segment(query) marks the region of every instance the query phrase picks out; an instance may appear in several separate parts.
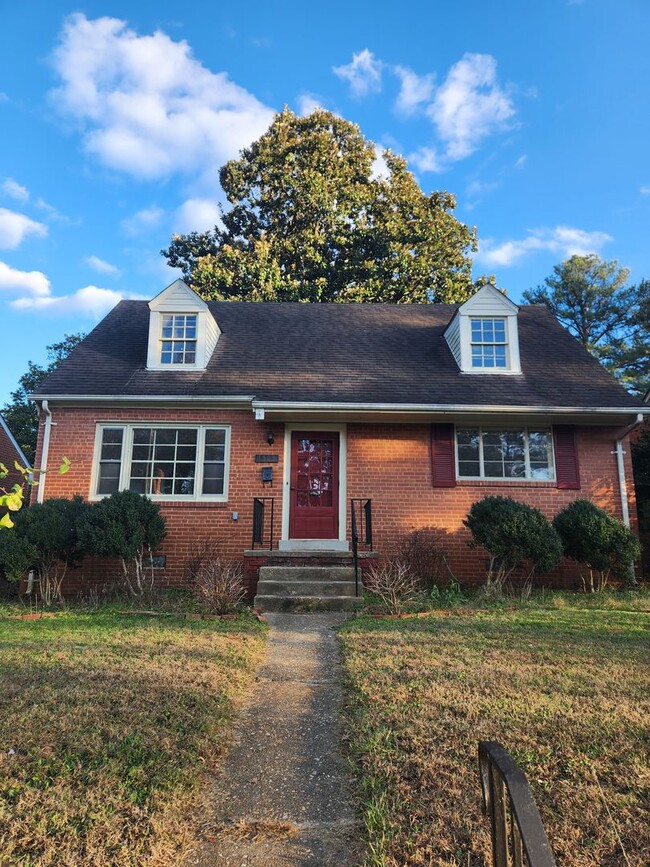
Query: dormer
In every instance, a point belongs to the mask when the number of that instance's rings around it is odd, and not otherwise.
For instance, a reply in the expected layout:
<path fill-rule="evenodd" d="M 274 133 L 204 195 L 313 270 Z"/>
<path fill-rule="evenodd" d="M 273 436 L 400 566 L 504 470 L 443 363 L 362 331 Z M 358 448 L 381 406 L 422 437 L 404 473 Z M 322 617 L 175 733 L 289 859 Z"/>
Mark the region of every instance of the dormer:
<path fill-rule="evenodd" d="M 521 374 L 517 322 L 519 307 L 491 284 L 485 284 L 458 309 L 444 333 L 445 338 L 461 371 L 467 374 Z"/>
<path fill-rule="evenodd" d="M 150 314 L 147 365 L 149 370 L 185 370 L 190 371 L 205 370 L 221 333 L 219 328 L 206 303 L 179 278 L 166 288 L 149 303 Z"/>

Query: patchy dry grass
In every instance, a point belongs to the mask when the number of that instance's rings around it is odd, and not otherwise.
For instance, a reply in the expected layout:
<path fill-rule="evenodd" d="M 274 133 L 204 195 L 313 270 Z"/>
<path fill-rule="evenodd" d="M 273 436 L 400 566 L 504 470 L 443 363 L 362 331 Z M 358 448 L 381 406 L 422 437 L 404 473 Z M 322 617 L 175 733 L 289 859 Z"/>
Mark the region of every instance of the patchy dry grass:
<path fill-rule="evenodd" d="M 593 865 L 644 865 L 650 863 L 648 728 L 650 719 L 649 618 L 642 597 L 617 603 L 612 595 L 581 608 L 576 596 L 569 603 L 558 597 L 514 611 L 493 609 L 442 612 L 414 620 L 350 620 L 341 631 L 350 692 L 349 709 L 352 753 L 358 764 L 362 805 L 369 843 L 368 865 L 481 865 L 490 863 L 487 819 L 481 815 L 476 753 L 479 739 L 498 740 L 509 750 L 529 779 L 558 863 L 566 867 Z"/>
<path fill-rule="evenodd" d="M 229 724 L 262 651 L 264 627 L 248 616 L 226 621 L 186 621 L 177 617 L 157 618 L 123 617 L 104 609 L 94 613 L 67 612 L 56 617 L 31 622 L 0 618 L 0 865 L 57 865 L 158 865 L 178 863 L 195 825 L 191 813 L 199 802 L 202 777 L 220 761 Z"/>

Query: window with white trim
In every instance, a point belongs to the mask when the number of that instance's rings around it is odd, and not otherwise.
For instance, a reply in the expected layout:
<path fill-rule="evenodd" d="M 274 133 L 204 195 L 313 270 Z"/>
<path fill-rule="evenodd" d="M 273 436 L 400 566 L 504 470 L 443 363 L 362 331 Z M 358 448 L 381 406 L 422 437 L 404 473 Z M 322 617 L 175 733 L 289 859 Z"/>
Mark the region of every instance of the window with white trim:
<path fill-rule="evenodd" d="M 180 499 L 193 500 L 204 499 L 225 500 L 227 496 L 230 432 L 229 426 L 163 425 L 148 426 L 141 424 L 107 425 L 98 426 L 96 454 L 96 465 L 93 495 L 102 496 L 126 489 L 158 499 Z"/>
<path fill-rule="evenodd" d="M 161 317 L 161 343 L 160 360 L 161 364 L 180 365 L 194 365 L 196 360 L 197 334 L 197 314 L 187 314 L 163 313 Z"/>
<path fill-rule="evenodd" d="M 461 479 L 489 479 L 551 481 L 555 479 L 552 436 L 551 430 L 542 428 L 506 429 L 475 427 L 458 427 L 456 431 L 457 477 Z"/>
<path fill-rule="evenodd" d="M 471 335 L 471 363 L 473 368 L 499 368 L 504 369 L 508 367 L 506 322 L 504 318 L 472 318 L 470 319 Z"/>

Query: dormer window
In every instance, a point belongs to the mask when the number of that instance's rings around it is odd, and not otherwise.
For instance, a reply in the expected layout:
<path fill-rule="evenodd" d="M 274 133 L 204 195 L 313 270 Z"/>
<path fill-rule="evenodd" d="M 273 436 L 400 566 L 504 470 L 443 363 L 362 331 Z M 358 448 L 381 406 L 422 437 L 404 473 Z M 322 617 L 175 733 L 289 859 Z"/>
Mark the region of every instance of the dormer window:
<path fill-rule="evenodd" d="M 150 314 L 147 359 L 147 369 L 151 370 L 202 371 L 206 369 L 220 336 L 221 332 L 211 310 L 204 300 L 181 280 L 176 280 L 149 303 Z"/>
<path fill-rule="evenodd" d="M 458 308 L 444 332 L 444 337 L 462 374 L 504 375 L 521 373 L 517 322 L 519 307 L 495 287 L 489 284 L 484 286 Z"/>
<path fill-rule="evenodd" d="M 197 326 L 197 314 L 162 314 L 161 354 L 160 359 L 162 364 L 172 364 L 177 365 L 189 364 L 194 365 L 196 360 Z"/>
<path fill-rule="evenodd" d="M 507 361 L 506 319 L 502 318 L 471 318 L 471 352 L 472 368 L 507 368 Z"/>

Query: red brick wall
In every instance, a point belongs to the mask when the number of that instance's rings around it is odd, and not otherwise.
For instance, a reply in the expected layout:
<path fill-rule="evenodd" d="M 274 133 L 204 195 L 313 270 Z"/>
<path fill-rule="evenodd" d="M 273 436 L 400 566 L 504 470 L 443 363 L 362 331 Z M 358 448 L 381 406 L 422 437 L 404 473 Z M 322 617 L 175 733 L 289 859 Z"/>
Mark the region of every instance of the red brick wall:
<path fill-rule="evenodd" d="M 461 482 L 454 488 L 433 488 L 432 480 L 430 439 L 431 425 L 391 425 L 350 424 L 348 428 L 348 497 L 371 497 L 372 505 L 374 545 L 381 552 L 389 550 L 399 536 L 419 527 L 432 526 L 440 529 L 442 546 L 447 553 L 452 570 L 462 582 L 480 583 L 484 580 L 486 555 L 482 550 L 471 549 L 466 545 L 471 535 L 461 524 L 473 502 L 489 495 L 509 496 L 540 509 L 550 518 L 577 497 L 588 497 L 614 515 L 622 517 L 615 455 L 611 454 L 617 428 L 595 427 L 577 429 L 581 484 L 580 491 L 558 490 L 554 483 L 524 482 Z M 544 583 L 574 586 L 578 578 L 576 567 L 564 560 L 559 570 Z M 630 456 L 625 454 L 631 517 L 636 520 Z"/>
<path fill-rule="evenodd" d="M 101 411 L 97 409 L 54 408 L 48 462 L 49 471 L 45 483 L 45 497 L 70 497 L 77 492 L 89 498 L 96 427 L 99 422 L 169 422 L 231 425 L 231 452 L 228 502 L 162 503 L 162 513 L 166 519 L 168 532 L 159 552 L 166 556 L 166 569 L 156 570 L 157 581 L 162 586 L 177 586 L 182 582 L 185 566 L 194 544 L 203 539 L 221 540 L 224 556 L 241 559 L 244 550 L 251 547 L 253 498 L 257 496 L 281 497 L 283 464 L 283 425 L 255 421 L 250 410 L 121 409 Z M 88 560 L 71 572 L 67 582 L 68 594 L 84 588 L 93 578 L 108 581 L 118 577 L 118 564 Z M 274 465 L 274 486 L 263 486 L 261 479 L 261 465 L 254 462 L 254 454 L 278 454 L 280 463 Z M 71 460 L 71 468 L 65 476 L 59 476 L 56 471 L 64 455 Z M 274 536 L 280 539 L 281 523 L 281 505 L 276 505 Z M 274 431 L 275 443 L 270 447 L 266 440 L 269 429 Z M 239 521 L 233 521 L 232 512 L 239 512 Z"/>
<path fill-rule="evenodd" d="M 490 494 L 508 495 L 541 509 L 549 518 L 578 496 L 588 497 L 620 518 L 621 512 L 613 443 L 617 429 L 606 427 L 580 428 L 577 432 L 582 488 L 578 491 L 560 491 L 551 483 L 461 483 L 455 488 L 433 488 L 431 470 L 430 425 L 349 424 L 347 439 L 347 497 L 371 497 L 375 548 L 382 554 L 391 550 L 400 535 L 422 526 L 439 527 L 452 570 L 461 581 L 479 583 L 484 580 L 486 554 L 468 547 L 469 534 L 461 523 L 474 501 Z M 48 465 L 51 469 L 45 484 L 45 497 L 81 495 L 89 497 L 96 424 L 100 422 L 163 422 L 231 424 L 232 428 L 229 494 L 229 503 L 162 503 L 162 510 L 168 524 L 168 535 L 159 552 L 166 555 L 166 568 L 156 573 L 161 586 L 180 585 L 193 542 L 206 538 L 222 540 L 224 555 L 239 558 L 251 545 L 253 497 L 275 496 L 274 538 L 281 539 L 283 452 L 283 424 L 255 421 L 250 410 L 123 409 L 111 410 L 54 408 Z M 117 575 L 116 564 L 100 564 L 88 560 L 71 575 L 67 592 L 73 592 L 94 578 L 106 580 Z M 272 488 L 262 486 L 260 466 L 253 461 L 256 453 L 277 454 Z M 571 586 L 577 582 L 577 570 L 565 561 L 558 572 L 543 582 Z M 626 458 L 631 516 L 636 519 L 629 449 Z M 56 469 L 65 454 L 72 461 L 68 475 L 58 477 Z M 266 440 L 268 429 L 274 430 L 275 442 L 270 448 Z M 239 520 L 233 523 L 232 512 L 239 512 Z M 246 575 L 252 587 L 253 576 Z"/>

